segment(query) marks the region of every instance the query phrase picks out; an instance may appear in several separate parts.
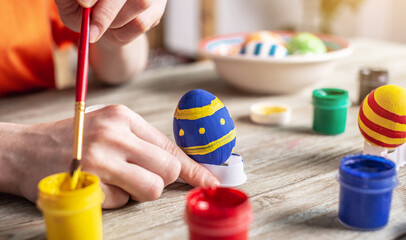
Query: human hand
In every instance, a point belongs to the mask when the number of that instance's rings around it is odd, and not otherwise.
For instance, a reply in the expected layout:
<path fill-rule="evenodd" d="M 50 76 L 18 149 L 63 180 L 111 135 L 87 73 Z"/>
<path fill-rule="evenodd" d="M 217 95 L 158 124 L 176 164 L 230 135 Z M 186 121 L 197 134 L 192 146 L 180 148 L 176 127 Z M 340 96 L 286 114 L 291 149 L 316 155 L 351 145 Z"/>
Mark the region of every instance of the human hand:
<path fill-rule="evenodd" d="M 130 197 L 135 200 L 144 201 L 157 199 L 161 194 L 164 187 L 180 177 L 193 186 L 213 186 L 218 185 L 218 181 L 210 172 L 187 156 L 171 141 L 137 114 L 122 105 L 112 105 L 86 114 L 84 131 L 82 169 L 98 175 L 101 180 L 101 186 L 106 197 L 103 204 L 103 208 L 115 208 L 125 205 Z M 8 148 L 8 152 L 0 161 L 0 191 L 7 192 L 22 196 L 32 201 L 37 199 L 37 184 L 44 177 L 59 172 L 68 172 L 72 161 L 73 129 L 73 119 L 67 119 L 58 122 L 29 125 L 0 126 L 0 135 L 2 139 L 9 138 L 5 143 L 0 145 L 0 150 L 3 151 L 2 147 Z"/>
<path fill-rule="evenodd" d="M 166 4 L 166 0 L 118 0 L 114 1 L 108 0 L 55 0 L 59 14 L 62 20 L 67 27 L 74 31 L 79 32 L 81 19 L 81 13 L 82 7 L 92 7 L 92 11 L 90 25 L 90 42 L 93 43 L 97 41 L 103 36 L 103 41 L 120 45 L 123 45 L 130 42 L 138 36 L 158 24 L 163 14 Z"/>

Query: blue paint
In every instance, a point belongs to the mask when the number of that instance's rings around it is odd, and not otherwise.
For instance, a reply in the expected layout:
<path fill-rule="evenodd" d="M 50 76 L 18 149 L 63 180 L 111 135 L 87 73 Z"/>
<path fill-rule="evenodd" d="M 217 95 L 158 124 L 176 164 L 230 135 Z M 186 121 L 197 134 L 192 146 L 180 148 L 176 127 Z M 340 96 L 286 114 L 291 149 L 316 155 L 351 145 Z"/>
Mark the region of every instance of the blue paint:
<path fill-rule="evenodd" d="M 241 48 L 240 53 L 240 54 L 245 55 L 246 53 L 246 46 L 245 46 Z"/>
<path fill-rule="evenodd" d="M 397 182 L 395 164 L 391 161 L 379 156 L 365 155 L 353 155 L 345 156 L 341 161 L 339 173 L 340 190 L 339 211 L 339 219 L 343 224 L 352 228 L 364 230 L 375 230 L 384 227 L 388 222 L 392 196 L 393 189 L 397 186 Z"/>
<path fill-rule="evenodd" d="M 187 147 L 199 145 L 204 145 L 208 143 L 216 140 L 220 137 L 225 135 L 233 129 L 234 129 L 234 125 L 233 121 L 230 116 L 228 110 L 224 107 L 216 112 L 211 116 L 210 116 L 195 120 L 188 120 L 180 119 L 174 120 L 174 133 L 178 133 L 181 128 L 184 132 L 184 137 L 179 137 L 179 134 L 176 135 L 180 138 L 179 139 L 176 144 L 181 147 Z M 206 131 L 204 135 L 199 134 L 199 129 L 204 127 Z M 225 125 L 220 125 L 220 120 L 222 117 L 225 121 Z M 206 134 L 211 131 L 214 134 Z"/>
<path fill-rule="evenodd" d="M 257 43 L 255 47 L 254 54 L 255 55 L 259 55 L 261 50 L 262 44 L 263 43 Z"/>
<path fill-rule="evenodd" d="M 185 94 L 183 96 L 180 100 L 178 104 L 178 107 L 180 110 L 193 108 L 205 106 L 210 104 L 216 97 L 212 94 L 209 92 L 202 89 L 193 89 L 195 90 L 191 90 Z"/>
<path fill-rule="evenodd" d="M 274 56 L 275 54 L 276 48 L 277 46 L 276 45 L 272 45 L 271 48 L 269 55 Z"/>
<path fill-rule="evenodd" d="M 182 148 L 197 146 L 203 146 L 219 139 L 234 129 L 234 123 L 226 107 L 222 107 L 213 114 L 205 117 L 194 120 L 180 119 L 174 119 L 173 124 L 173 131 L 175 140 L 178 146 Z M 236 143 L 235 137 L 233 140 L 213 151 L 204 155 L 190 155 L 188 156 L 200 163 L 220 165 L 224 163 L 229 158 Z M 190 91 L 183 96 L 179 102 L 178 107 L 180 110 L 201 107 L 209 105 L 216 97 L 212 94 L 204 90 L 198 89 Z M 200 127 L 205 129 L 204 135 L 199 133 Z M 183 132 L 183 136 L 178 135 L 181 128 Z M 224 125 L 221 124 L 222 118 L 224 121 Z"/>

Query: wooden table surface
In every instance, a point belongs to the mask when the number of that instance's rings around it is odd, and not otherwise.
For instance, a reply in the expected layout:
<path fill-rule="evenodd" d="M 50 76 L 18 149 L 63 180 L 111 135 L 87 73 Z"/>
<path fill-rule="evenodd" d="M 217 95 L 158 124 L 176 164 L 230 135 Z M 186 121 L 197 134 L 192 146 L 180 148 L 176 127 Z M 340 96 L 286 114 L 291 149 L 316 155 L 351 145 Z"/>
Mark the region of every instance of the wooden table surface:
<path fill-rule="evenodd" d="M 234 152 L 243 155 L 248 181 L 238 188 L 249 194 L 254 212 L 254 220 L 250 232 L 250 239 L 406 239 L 406 193 L 404 183 L 406 179 L 406 166 L 397 173 L 401 184 L 394 191 L 389 224 L 383 230 L 372 232 L 358 232 L 344 228 L 337 222 L 339 186 L 336 179 L 339 162 L 344 155 L 362 152 L 363 140 L 357 126 L 357 115 L 359 106 L 355 103 L 358 95 L 357 80 L 358 69 L 362 66 L 374 66 L 385 67 L 390 71 L 390 83 L 406 86 L 406 45 L 366 39 L 351 39 L 356 51 L 352 56 L 338 62 L 335 71 L 321 86 L 348 89 L 353 104 L 348 112 L 346 133 L 336 136 L 317 135 L 311 131 L 312 118 L 311 89 L 296 94 L 272 96 L 251 94 L 234 89 L 219 79 L 212 64 L 207 62 L 166 69 L 152 70 L 147 72 L 135 82 L 116 88 L 105 88 L 96 84 L 90 86 L 88 96 L 88 105 L 108 103 L 124 104 L 140 114 L 148 121 L 172 139 L 172 117 L 178 101 L 182 95 L 190 89 L 199 88 L 206 89 L 220 98 L 229 110 L 235 122 L 237 133 L 237 145 Z M 183 219 L 186 193 L 192 187 L 179 183 L 175 183 L 167 187 L 159 200 L 148 202 L 130 202 L 120 209 L 103 211 L 103 227 L 104 239 L 188 239 L 187 227 Z M 0 122 L 33 123 L 57 120 L 73 116 L 74 92 L 70 89 L 61 91 L 51 91 L 0 100 Z M 44 220 L 34 204 L 20 198 L 0 193 L 0 239 L 42 239 L 46 238 Z M 248 116 L 250 104 L 263 100 L 271 100 L 277 103 L 288 103 L 293 109 L 292 123 L 284 127 L 259 126 L 251 123 Z"/>

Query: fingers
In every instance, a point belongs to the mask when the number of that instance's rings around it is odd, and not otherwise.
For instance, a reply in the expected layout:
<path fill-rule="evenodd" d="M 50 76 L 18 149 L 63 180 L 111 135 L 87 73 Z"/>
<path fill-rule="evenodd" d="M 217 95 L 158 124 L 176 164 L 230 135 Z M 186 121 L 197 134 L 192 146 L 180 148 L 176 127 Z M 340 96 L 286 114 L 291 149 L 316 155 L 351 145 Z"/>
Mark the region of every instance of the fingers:
<path fill-rule="evenodd" d="M 174 181 L 179 176 L 193 186 L 211 187 L 220 185 L 218 180 L 206 169 L 191 159 L 163 134 L 148 123 L 141 117 L 123 105 L 111 105 L 86 114 L 87 122 L 93 124 L 85 126 L 88 145 L 84 154 L 85 158 L 82 164 L 84 170 L 88 169 L 97 174 L 105 185 L 104 188 L 106 195 L 106 201 L 103 206 L 107 208 L 119 206 L 128 200 L 128 196 L 123 193 L 127 192 L 133 199 L 140 201 L 156 200 L 162 193 L 164 186 Z"/>
<path fill-rule="evenodd" d="M 104 201 L 102 205 L 102 208 L 106 209 L 110 209 L 122 207 L 123 206 L 128 202 L 129 198 L 129 193 L 126 192 L 120 188 L 112 185 L 101 183 L 101 187 L 105 197 Z"/>
<path fill-rule="evenodd" d="M 139 201 L 150 201 L 158 199 L 162 193 L 164 187 L 164 183 L 162 178 L 156 174 L 134 164 L 130 164 L 122 162 L 113 164 L 110 168 L 112 176 L 105 180 L 106 183 L 113 185 L 118 186 L 130 194 L 132 199 Z"/>
<path fill-rule="evenodd" d="M 89 8 L 94 6 L 98 0 L 78 0 L 78 5 L 79 3 L 82 7 Z M 72 0 L 68 0 L 70 1 Z"/>
<path fill-rule="evenodd" d="M 142 139 L 150 143 L 159 147 L 172 155 L 177 158 L 181 165 L 180 177 L 191 185 L 194 186 L 207 187 L 211 187 L 218 186 L 219 182 L 216 177 L 212 174 L 205 168 L 187 156 L 174 142 L 170 140 L 163 134 L 147 122 L 140 116 L 131 110 L 127 109 L 128 119 L 132 132 L 137 136 Z"/>
<path fill-rule="evenodd" d="M 163 14 L 165 8 L 165 4 L 154 4 L 147 9 L 138 14 L 133 13 L 132 17 L 127 16 L 130 14 L 127 8 L 124 7 L 122 10 L 123 13 L 120 12 L 120 15 L 116 18 L 117 22 L 114 22 L 114 27 L 110 30 L 113 36 L 122 42 L 128 42 L 134 39 L 143 33 L 147 31 L 159 23 L 159 19 Z M 147 0 L 137 0 L 137 3 L 141 1 L 145 2 Z"/>
<path fill-rule="evenodd" d="M 58 11 L 59 14 L 64 24 L 69 28 L 74 31 L 79 32 L 80 28 L 81 18 L 82 9 L 78 4 L 77 2 L 70 0 L 55 0 L 55 4 L 57 5 Z"/>
<path fill-rule="evenodd" d="M 138 14 L 147 9 L 151 6 L 152 2 L 152 0 L 128 0 L 124 5 L 112 23 L 110 27 L 116 29 L 114 28 L 119 28 L 123 26 L 129 22 L 137 16 L 137 14 Z"/>
<path fill-rule="evenodd" d="M 89 33 L 90 35 L 90 42 L 93 43 L 97 41 L 110 26 L 113 21 L 121 9 L 125 5 L 126 0 L 117 0 L 113 1 L 107 0 L 99 0 L 96 5 L 93 6 Z"/>
<path fill-rule="evenodd" d="M 90 34 L 90 42 L 95 43 L 109 28 L 114 36 L 122 42 L 128 42 L 158 24 L 161 17 L 162 17 L 166 4 L 166 0 L 86 0 L 55 0 L 58 10 L 60 16 L 66 26 L 75 31 L 80 31 L 81 13 L 82 7 L 93 7 L 92 11 L 89 34 Z"/>
<path fill-rule="evenodd" d="M 55 4 L 57 5 L 58 9 L 58 13 L 60 14 L 62 9 L 63 14 L 64 13 L 71 13 L 77 11 L 79 11 L 80 13 L 81 10 L 77 3 L 75 1 L 69 0 L 55 0 Z"/>
<path fill-rule="evenodd" d="M 165 186 L 173 182 L 178 178 L 181 168 L 181 164 L 174 156 L 160 148 L 148 142 L 142 140 L 135 136 L 131 134 L 128 138 L 127 144 L 123 146 L 123 150 L 127 153 L 127 161 L 142 167 L 156 174 L 162 178 Z"/>

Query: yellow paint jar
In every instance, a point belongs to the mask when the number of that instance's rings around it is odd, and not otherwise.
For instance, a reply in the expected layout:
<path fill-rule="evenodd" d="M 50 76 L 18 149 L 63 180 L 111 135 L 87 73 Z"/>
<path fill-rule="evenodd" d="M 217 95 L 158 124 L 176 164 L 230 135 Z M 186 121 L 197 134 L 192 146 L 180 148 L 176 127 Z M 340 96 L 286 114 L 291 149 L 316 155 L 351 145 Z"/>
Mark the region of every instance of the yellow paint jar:
<path fill-rule="evenodd" d="M 99 178 L 95 175 L 81 171 L 79 178 L 78 188 L 74 190 L 70 190 L 64 187 L 70 179 L 69 173 L 62 173 L 51 175 L 41 180 L 38 186 L 39 190 L 39 195 L 37 204 L 43 213 L 45 220 L 47 231 L 47 239 L 50 240 L 73 240 L 84 239 L 91 240 L 102 239 L 102 224 L 101 205 L 104 200 L 104 195 L 101 189 Z"/>

